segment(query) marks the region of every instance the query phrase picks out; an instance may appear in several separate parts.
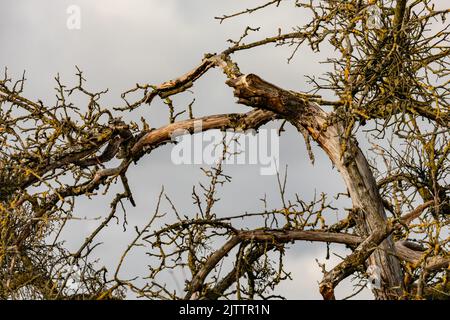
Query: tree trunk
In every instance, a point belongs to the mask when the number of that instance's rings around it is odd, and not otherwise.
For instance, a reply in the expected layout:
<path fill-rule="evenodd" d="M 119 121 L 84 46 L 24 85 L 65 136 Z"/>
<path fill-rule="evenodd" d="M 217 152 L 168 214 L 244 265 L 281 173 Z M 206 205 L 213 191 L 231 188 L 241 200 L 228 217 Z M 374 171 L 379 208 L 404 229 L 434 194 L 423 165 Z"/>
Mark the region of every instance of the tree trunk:
<path fill-rule="evenodd" d="M 330 123 L 328 114 L 315 103 L 309 101 L 299 94 L 279 88 L 252 74 L 239 76 L 226 82 L 235 89 L 235 96 L 239 98 L 238 102 L 253 107 L 269 110 L 278 114 L 289 121 L 302 132 L 306 130 L 327 154 L 342 176 L 348 189 L 353 204 L 358 233 L 365 238 L 377 231 L 386 229 L 387 219 L 379 192 L 368 162 L 354 139 L 346 139 L 346 152 L 342 153 L 343 137 L 343 126 L 339 123 Z M 376 267 L 380 273 L 381 288 L 373 290 L 376 299 L 393 299 L 398 298 L 402 291 L 402 276 L 400 264 L 395 255 L 395 247 L 390 236 L 379 245 L 379 246 L 369 258 L 366 267 L 371 265 Z M 324 297 L 330 299 L 334 298 L 334 288 L 321 288 L 321 292 Z"/>

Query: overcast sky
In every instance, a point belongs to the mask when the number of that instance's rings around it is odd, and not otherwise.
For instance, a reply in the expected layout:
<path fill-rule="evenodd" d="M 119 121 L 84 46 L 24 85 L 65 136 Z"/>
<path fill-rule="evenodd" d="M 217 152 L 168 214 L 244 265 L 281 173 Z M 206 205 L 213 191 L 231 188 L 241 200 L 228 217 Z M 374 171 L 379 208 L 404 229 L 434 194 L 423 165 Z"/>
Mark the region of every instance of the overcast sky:
<path fill-rule="evenodd" d="M 219 24 L 214 17 L 256 5 L 263 1 L 215 0 L 126 0 L 67 1 L 63 0 L 11 0 L 2 2 L 0 13 L 0 67 L 8 67 L 11 75 L 18 76 L 26 69 L 27 79 L 25 95 L 34 99 L 40 98 L 48 105 L 54 103 L 55 74 L 59 73 L 64 82 L 70 85 L 75 83 L 75 64 L 84 70 L 88 83 L 87 87 L 94 91 L 109 88 L 109 92 L 101 102 L 103 106 L 113 107 L 122 104 L 119 94 L 139 83 L 157 84 L 181 75 L 198 64 L 205 53 L 219 52 L 227 47 L 227 38 L 238 39 L 246 25 L 262 28 L 252 39 L 276 34 L 279 27 L 286 32 L 308 19 L 304 11 L 293 7 L 292 1 L 287 1 L 276 9 L 269 9 Z M 155 206 L 156 199 L 162 185 L 182 214 L 191 215 L 196 212 L 191 202 L 191 187 L 204 179 L 199 166 L 175 165 L 170 161 L 171 145 L 153 152 L 127 172 L 137 205 L 136 209 L 127 204 L 129 228 L 124 234 L 121 227 L 113 225 L 96 239 L 104 243 L 96 251 L 102 263 L 109 267 L 115 266 L 123 250 L 134 235 L 133 225 L 143 226 Z M 292 127 L 280 139 L 280 168 L 289 165 L 287 194 L 291 199 L 296 192 L 305 201 L 311 201 L 315 193 L 325 192 L 332 196 L 345 189 L 341 180 L 322 151 L 314 147 L 316 161 L 313 167 L 309 161 L 302 138 Z M 318 54 L 303 48 L 290 64 L 285 63 L 293 48 L 266 47 L 238 54 L 234 57 L 244 73 L 252 72 L 282 87 L 299 91 L 308 89 L 304 75 L 318 75 L 327 68 L 319 62 L 332 53 L 326 48 Z M 261 176 L 257 165 L 230 165 L 225 167 L 225 172 L 233 177 L 232 183 L 224 186 L 216 210 L 217 216 L 262 210 L 260 199 L 266 193 L 270 208 L 281 207 L 275 176 Z M 320 299 L 317 282 L 322 275 L 315 258 L 331 267 L 340 260 L 334 256 L 326 262 L 326 247 L 321 244 L 302 243 L 291 246 L 286 257 L 286 269 L 292 273 L 293 281 L 280 284 L 278 292 L 292 299 Z M 180 112 L 195 97 L 194 116 L 227 112 L 243 112 L 249 109 L 235 103 L 231 89 L 224 84 L 225 79 L 219 70 L 213 70 L 196 83 L 193 92 L 174 97 L 175 105 Z M 87 220 L 73 221 L 65 235 L 69 248 L 76 249 L 100 221 L 92 219 L 106 216 L 115 190 L 111 190 L 107 196 L 79 201 L 76 210 L 76 217 L 87 217 Z M 144 114 L 154 128 L 167 123 L 167 106 L 156 100 L 149 109 L 148 105 L 126 115 L 127 120 L 137 120 Z M 124 275 L 145 274 L 147 259 L 141 252 L 130 256 L 124 269 Z M 81 10 L 81 30 L 68 30 L 66 26 L 68 5 L 77 4 Z M 337 297 L 341 298 L 352 292 L 347 281 L 338 287 Z M 372 298 L 371 293 L 365 290 L 357 298 Z M 336 253 L 345 254 L 342 248 L 336 247 Z M 349 206 L 349 203 L 335 202 L 338 206 Z M 346 215 L 342 209 L 339 214 L 342 219 Z M 183 282 L 182 275 L 177 281 Z"/>

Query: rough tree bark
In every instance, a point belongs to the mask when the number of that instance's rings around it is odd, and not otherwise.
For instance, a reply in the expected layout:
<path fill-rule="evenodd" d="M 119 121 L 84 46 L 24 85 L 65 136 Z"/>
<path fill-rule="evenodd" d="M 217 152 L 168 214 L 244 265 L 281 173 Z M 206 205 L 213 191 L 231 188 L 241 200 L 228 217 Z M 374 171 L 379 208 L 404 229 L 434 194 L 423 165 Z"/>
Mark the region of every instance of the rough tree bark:
<path fill-rule="evenodd" d="M 342 126 L 338 123 L 331 123 L 327 113 L 316 104 L 293 92 L 285 90 L 267 82 L 252 73 L 247 75 L 240 75 L 228 81 L 229 85 L 234 88 L 234 93 L 240 103 L 253 107 L 272 111 L 286 119 L 301 131 L 305 129 L 327 154 L 340 173 L 348 189 L 356 214 L 355 219 L 360 236 L 365 238 L 375 234 L 380 235 L 386 231 L 387 220 L 382 201 L 377 188 L 376 182 L 369 165 L 356 140 L 344 141 Z M 401 294 L 402 276 L 399 260 L 395 256 L 395 246 L 389 235 L 368 258 L 367 265 L 375 265 L 381 273 L 381 289 L 374 289 L 375 298 L 380 299 L 392 299 L 397 297 Z M 325 299 L 334 299 L 334 288 L 340 280 L 330 279 L 326 276 L 320 287 L 321 293 Z M 344 143 L 346 144 L 345 152 L 342 152 Z"/>

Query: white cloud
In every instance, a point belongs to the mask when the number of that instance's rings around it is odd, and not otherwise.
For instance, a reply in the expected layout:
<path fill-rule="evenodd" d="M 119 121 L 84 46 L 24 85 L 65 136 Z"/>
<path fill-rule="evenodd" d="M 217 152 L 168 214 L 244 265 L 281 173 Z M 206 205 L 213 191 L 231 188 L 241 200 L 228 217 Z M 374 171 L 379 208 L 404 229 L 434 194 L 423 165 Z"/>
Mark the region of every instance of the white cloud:
<path fill-rule="evenodd" d="M 331 253 L 334 252 L 344 257 L 350 253 L 341 246 L 333 246 L 330 254 L 330 259 L 325 260 L 325 245 L 316 243 L 314 244 L 308 243 L 304 243 L 287 252 L 285 259 L 285 269 L 290 272 L 293 279 L 292 281 L 287 280 L 282 282 L 275 292 L 277 292 L 289 299 L 296 299 L 300 300 L 305 299 L 322 299 L 319 290 L 319 284 L 323 277 L 321 268 L 316 261 L 316 258 L 320 264 L 324 264 L 327 271 L 331 270 L 335 266 L 343 260 Z M 341 299 L 350 295 L 354 289 L 349 277 L 337 286 L 335 293 L 337 299 Z M 366 288 L 353 299 L 373 299 L 373 296 Z M 301 250 L 308 247 L 308 250 Z"/>

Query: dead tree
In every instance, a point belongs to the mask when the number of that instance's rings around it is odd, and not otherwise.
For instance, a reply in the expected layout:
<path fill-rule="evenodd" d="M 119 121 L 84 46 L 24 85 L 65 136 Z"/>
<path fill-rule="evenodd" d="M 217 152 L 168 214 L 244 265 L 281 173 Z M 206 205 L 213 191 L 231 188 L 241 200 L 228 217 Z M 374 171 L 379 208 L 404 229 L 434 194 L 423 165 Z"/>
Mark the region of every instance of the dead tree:
<path fill-rule="evenodd" d="M 248 27 L 242 36 L 223 52 L 205 55 L 198 66 L 179 78 L 158 85 L 140 84 L 122 94 L 125 106 L 112 109 L 100 106 L 98 101 L 107 91 L 94 93 L 87 90 L 82 72 L 78 70 L 78 83 L 69 89 L 57 79 L 57 103 L 53 106 L 26 98 L 23 92 L 25 77 L 14 82 L 6 74 L 0 82 L 0 298 L 90 299 L 123 298 L 129 291 L 146 298 L 167 299 L 270 298 L 273 287 L 290 276 L 284 269 L 283 256 L 291 241 L 314 241 L 347 245 L 353 251 L 331 270 L 325 270 L 319 289 L 324 299 L 335 299 L 334 288 L 351 274 L 365 280 L 374 268 L 379 271 L 379 286 L 372 288 L 376 299 L 448 298 L 450 293 L 449 275 L 448 228 L 450 208 L 449 167 L 450 144 L 448 94 L 449 59 L 448 25 L 444 22 L 449 10 L 436 10 L 429 0 L 406 1 L 314 0 L 289 2 L 300 10 L 311 10 L 313 19 L 289 33 L 279 32 L 272 37 L 245 44 L 243 40 L 256 29 Z M 136 237 L 123 254 L 112 277 L 91 263 L 96 236 L 117 216 L 117 206 L 127 199 L 133 206 L 132 183 L 126 176 L 129 167 L 167 143 L 172 143 L 174 134 L 183 129 L 194 133 L 194 122 L 201 120 L 203 130 L 257 129 L 268 122 L 278 120 L 290 123 L 303 135 L 308 146 L 312 140 L 325 152 L 344 181 L 353 206 L 345 219 L 329 226 L 324 217 L 324 211 L 334 210 L 323 196 L 309 203 L 299 199 L 283 201 L 283 208 L 219 218 L 213 209 L 219 185 L 230 182 L 221 165 L 204 171 L 212 182 L 200 192 L 194 188 L 192 194 L 196 210 L 192 217 L 183 216 L 172 206 L 177 221 L 155 229 L 153 225 L 165 215 L 158 209 L 161 201 L 173 202 L 161 192 L 156 210 L 149 223 L 136 231 Z M 317 52 L 326 40 L 339 54 L 328 59 L 331 71 L 318 79 L 310 77 L 315 92 L 301 93 L 281 88 L 254 74 L 243 74 L 233 59 L 234 53 L 266 45 L 293 46 L 292 60 L 307 45 Z M 239 103 L 254 108 L 248 113 L 212 115 L 197 119 L 192 116 L 192 105 L 187 119 L 179 121 L 170 97 L 184 92 L 206 73 L 215 68 L 222 70 Z M 116 181 L 121 181 L 124 190 L 111 202 L 111 212 L 76 252 L 69 252 L 58 237 L 72 213 L 77 197 L 104 192 Z M 146 107 L 158 98 L 164 100 L 170 109 L 169 124 L 153 129 L 143 119 L 142 124 L 123 122 L 120 113 Z M 129 251 L 143 244 L 153 259 L 144 285 L 119 277 Z M 184 269 L 191 273 L 183 292 L 172 291 L 157 279 L 161 273 Z M 387 147 L 373 141 L 372 156 L 385 166 L 382 172 L 360 148 L 356 135 L 365 125 Z M 217 18 L 221 21 L 284 4 L 290 1 L 276 0 L 257 7 Z M 90 101 L 85 112 L 69 101 L 73 93 L 83 93 Z M 234 221 L 259 218 L 261 229 L 238 228 Z M 75 264 L 78 268 L 80 286 L 73 292 L 67 289 Z M 235 251 L 236 256 L 223 276 L 222 264 Z M 321 97 L 331 91 L 337 99 L 328 101 Z M 117 167 L 107 166 L 111 159 L 121 160 Z M 279 179 L 281 197 L 285 198 L 284 182 Z"/>

